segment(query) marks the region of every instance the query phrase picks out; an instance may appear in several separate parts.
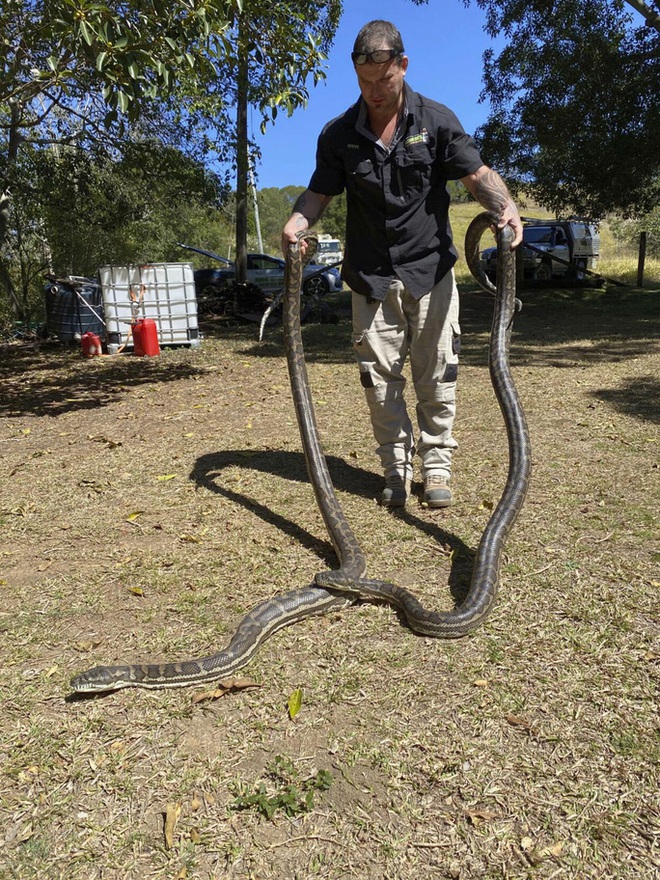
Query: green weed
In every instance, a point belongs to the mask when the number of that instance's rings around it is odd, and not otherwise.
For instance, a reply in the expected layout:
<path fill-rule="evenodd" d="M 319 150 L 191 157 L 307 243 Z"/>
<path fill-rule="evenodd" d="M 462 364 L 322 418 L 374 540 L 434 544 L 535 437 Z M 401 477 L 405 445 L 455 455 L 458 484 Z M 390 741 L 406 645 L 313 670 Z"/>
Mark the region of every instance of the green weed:
<path fill-rule="evenodd" d="M 321 769 L 314 775 L 302 780 L 301 775 L 290 760 L 277 755 L 267 769 L 266 778 L 251 786 L 237 782 L 230 787 L 236 798 L 230 808 L 235 811 L 252 810 L 270 820 L 278 812 L 283 812 L 286 816 L 291 817 L 309 812 L 313 809 L 315 792 L 328 790 L 334 779 L 329 771 Z"/>

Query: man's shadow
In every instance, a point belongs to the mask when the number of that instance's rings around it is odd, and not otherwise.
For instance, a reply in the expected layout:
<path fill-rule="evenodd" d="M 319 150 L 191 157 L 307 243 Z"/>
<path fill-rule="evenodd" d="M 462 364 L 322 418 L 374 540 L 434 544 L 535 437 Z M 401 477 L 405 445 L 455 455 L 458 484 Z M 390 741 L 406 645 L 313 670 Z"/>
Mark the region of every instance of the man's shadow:
<path fill-rule="evenodd" d="M 276 527 L 316 554 L 327 568 L 337 568 L 339 563 L 331 541 L 320 539 L 298 524 L 277 513 L 264 504 L 223 484 L 222 471 L 230 467 L 237 467 L 269 473 L 276 477 L 309 484 L 304 455 L 300 452 L 264 450 L 260 451 L 235 449 L 202 455 L 196 462 L 190 477 L 197 485 L 246 508 L 267 523 Z M 406 508 L 390 512 L 428 535 L 448 550 L 451 566 L 448 582 L 454 601 L 459 605 L 465 598 L 468 591 L 476 553 L 462 541 L 436 523 L 423 520 Z M 382 488 L 382 477 L 333 456 L 327 456 L 327 462 L 335 489 L 373 500 Z"/>

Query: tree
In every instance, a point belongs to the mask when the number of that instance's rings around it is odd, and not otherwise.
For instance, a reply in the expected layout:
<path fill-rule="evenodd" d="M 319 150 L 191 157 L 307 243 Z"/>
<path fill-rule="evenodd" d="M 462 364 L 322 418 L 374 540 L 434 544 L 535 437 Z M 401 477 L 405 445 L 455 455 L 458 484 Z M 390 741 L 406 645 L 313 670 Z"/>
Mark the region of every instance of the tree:
<path fill-rule="evenodd" d="M 119 146 L 136 128 L 194 155 L 209 154 L 224 161 L 237 150 L 235 130 L 229 122 L 229 112 L 235 102 L 239 59 L 251 69 L 247 97 L 269 118 L 275 118 L 279 108 L 289 112 L 306 100 L 307 79 L 321 77 L 324 49 L 329 44 L 341 10 L 341 0 L 300 0 L 273 5 L 267 0 L 57 0 L 6 0 L 0 11 L 0 280 L 20 317 L 21 307 L 13 287 L 12 268 L 16 263 L 16 232 L 12 231 L 11 199 L 29 180 L 20 171 L 20 153 L 27 149 L 48 149 L 52 144 L 87 147 L 94 139 Z M 236 39 L 240 20 L 245 24 L 241 40 Z"/>
<path fill-rule="evenodd" d="M 237 197 L 236 232 L 236 278 L 238 283 L 245 283 L 247 276 L 248 178 L 249 166 L 247 120 L 249 103 L 256 105 L 262 113 L 262 128 L 266 125 L 269 114 L 274 122 L 279 109 L 284 108 L 290 115 L 296 107 L 305 105 L 308 95 L 307 81 L 311 77 L 315 84 L 325 76 L 321 65 L 331 44 L 341 12 L 341 0 L 327 0 L 319 3 L 314 0 L 282 0 L 274 6 L 261 0 L 243 0 L 240 11 L 235 16 L 225 38 L 224 63 L 230 68 L 224 80 L 235 85 L 234 94 L 237 114 L 236 137 Z"/>
<path fill-rule="evenodd" d="M 171 133 L 177 124 L 183 126 L 209 99 L 193 101 L 200 82 L 213 71 L 208 52 L 227 25 L 228 2 L 193 3 L 186 0 L 140 2 L 136 0 L 60 0 L 6 0 L 0 11 L 0 278 L 18 317 L 26 317 L 14 286 L 20 247 L 26 243 L 17 222 L 30 227 L 32 234 L 43 225 L 39 217 L 24 217 L 24 205 L 35 204 L 29 175 L 24 174 L 33 157 L 20 158 L 28 151 L 44 151 L 76 145 L 87 148 L 94 140 L 116 146 L 138 120 L 159 117 L 168 121 L 160 130 Z M 168 100 L 178 86 L 187 102 L 179 100 L 175 108 Z"/>
<path fill-rule="evenodd" d="M 475 0 L 487 15 L 487 31 L 493 35 L 502 33 L 508 38 L 506 47 L 497 58 L 491 50 L 485 54 L 484 98 L 492 103 L 491 117 L 477 133 L 485 160 L 499 169 L 513 182 L 553 211 L 572 211 L 598 217 L 614 211 L 630 216 L 644 214 L 656 204 L 660 195 L 660 101 L 660 17 L 646 4 L 634 2 L 629 5 L 645 8 L 649 27 L 635 27 L 621 0 L 592 0 L 586 3 L 573 0 Z"/>

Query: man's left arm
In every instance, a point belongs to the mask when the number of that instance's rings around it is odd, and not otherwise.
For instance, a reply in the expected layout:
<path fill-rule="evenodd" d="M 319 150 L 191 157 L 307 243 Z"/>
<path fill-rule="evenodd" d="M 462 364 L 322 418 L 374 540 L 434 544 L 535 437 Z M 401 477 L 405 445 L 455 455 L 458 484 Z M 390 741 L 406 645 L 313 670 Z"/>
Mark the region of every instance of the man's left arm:
<path fill-rule="evenodd" d="M 497 227 L 501 229 L 508 225 L 515 231 L 515 237 L 512 246 L 517 247 L 522 241 L 522 222 L 516 205 L 512 198 L 504 181 L 498 173 L 487 166 L 483 165 L 476 171 L 460 180 L 481 205 L 488 211 L 499 217 Z"/>

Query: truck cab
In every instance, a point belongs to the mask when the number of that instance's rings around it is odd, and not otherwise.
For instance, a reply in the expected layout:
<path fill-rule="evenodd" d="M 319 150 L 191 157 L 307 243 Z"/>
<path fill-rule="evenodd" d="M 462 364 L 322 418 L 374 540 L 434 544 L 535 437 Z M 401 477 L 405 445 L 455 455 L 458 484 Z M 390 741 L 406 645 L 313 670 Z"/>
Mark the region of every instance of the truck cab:
<path fill-rule="evenodd" d="M 523 217 L 523 270 L 525 278 L 542 281 L 565 277 L 584 278 L 585 269 L 594 270 L 599 257 L 600 239 L 596 224 L 591 221 L 575 218 L 564 220 L 542 220 Z M 481 260 L 487 275 L 494 281 L 496 270 L 496 248 L 487 248 L 481 254 Z"/>
<path fill-rule="evenodd" d="M 315 257 L 315 261 L 320 264 L 327 265 L 335 265 L 343 262 L 343 252 L 340 240 L 332 237 L 326 234 L 320 234 L 318 237 L 318 248 Z"/>

